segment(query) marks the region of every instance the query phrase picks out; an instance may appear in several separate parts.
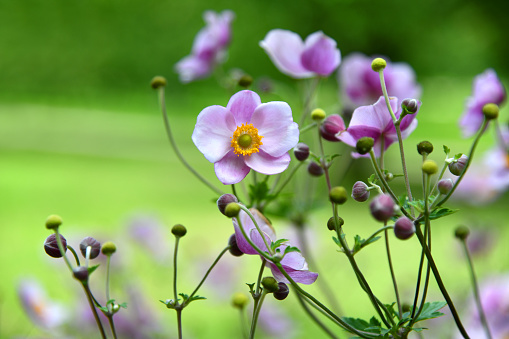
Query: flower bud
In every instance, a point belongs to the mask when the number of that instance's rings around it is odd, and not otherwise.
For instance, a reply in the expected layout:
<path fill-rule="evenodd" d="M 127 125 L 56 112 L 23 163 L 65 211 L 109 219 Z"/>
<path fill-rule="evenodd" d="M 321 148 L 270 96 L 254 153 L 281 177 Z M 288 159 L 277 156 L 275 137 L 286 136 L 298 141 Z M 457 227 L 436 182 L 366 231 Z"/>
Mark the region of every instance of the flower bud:
<path fill-rule="evenodd" d="M 253 78 L 249 75 L 248 74 L 244 74 L 239 78 L 238 83 L 238 85 L 242 87 L 246 88 L 250 87 L 253 82 Z"/>
<path fill-rule="evenodd" d="M 220 212 L 224 215 L 225 213 L 225 209 L 228 204 L 232 202 L 238 202 L 238 200 L 236 196 L 232 194 L 222 194 L 217 201 L 217 205 Z"/>
<path fill-rule="evenodd" d="M 316 121 L 320 121 L 324 119 L 326 116 L 326 114 L 324 110 L 319 108 L 315 108 L 311 113 L 311 118 Z"/>
<path fill-rule="evenodd" d="M 401 105 L 406 114 L 413 114 L 417 112 L 418 108 L 418 101 L 415 99 L 408 99 L 408 98 L 403 100 Z"/>
<path fill-rule="evenodd" d="M 369 153 L 372 148 L 374 144 L 374 139 L 370 137 L 363 137 L 359 139 L 356 144 L 356 149 L 359 154 L 363 155 Z"/>
<path fill-rule="evenodd" d="M 417 145 L 417 149 L 419 154 L 422 155 L 426 154 L 427 155 L 432 153 L 433 151 L 433 145 L 431 142 L 427 141 L 422 141 Z"/>
<path fill-rule="evenodd" d="M 332 188 L 329 192 L 329 198 L 331 202 L 338 204 L 343 204 L 347 201 L 348 195 L 348 194 L 346 190 L 343 186 L 337 186 Z"/>
<path fill-rule="evenodd" d="M 238 257 L 243 255 L 244 254 L 239 248 L 237 244 L 236 238 L 235 234 L 232 234 L 229 239 L 228 244 L 230 246 L 229 251 L 233 256 L 237 256 Z"/>
<path fill-rule="evenodd" d="M 235 202 L 232 202 L 226 205 L 224 215 L 230 218 L 237 217 L 241 209 L 239 204 Z"/>
<path fill-rule="evenodd" d="M 353 199 L 359 202 L 363 202 L 369 199 L 370 193 L 368 189 L 368 186 L 362 181 L 357 181 L 353 186 L 352 191 L 352 195 L 351 195 Z"/>
<path fill-rule="evenodd" d="M 389 195 L 385 194 L 380 194 L 374 198 L 370 205 L 370 210 L 373 217 L 377 220 L 383 222 L 389 220 L 393 215 L 395 211 L 395 205 L 392 199 Z"/>
<path fill-rule="evenodd" d="M 84 266 L 80 266 L 73 269 L 73 277 L 82 282 L 87 282 L 88 280 L 89 275 L 88 268 Z"/>
<path fill-rule="evenodd" d="M 167 83 L 167 80 L 162 76 L 155 76 L 151 81 L 151 86 L 153 89 L 157 89 L 161 87 L 165 87 Z"/>
<path fill-rule="evenodd" d="M 448 165 L 449 171 L 454 175 L 458 176 L 462 173 L 466 166 L 468 161 L 468 157 L 467 156 L 463 154 L 457 161 L 453 162 Z"/>
<path fill-rule="evenodd" d="M 372 62 L 371 67 L 373 71 L 378 72 L 384 69 L 387 65 L 386 61 L 382 58 L 375 58 Z"/>
<path fill-rule="evenodd" d="M 62 220 L 60 216 L 56 215 L 49 215 L 47 219 L 45 224 L 47 229 L 56 229 L 62 224 Z"/>
<path fill-rule="evenodd" d="M 430 175 L 432 175 L 438 172 L 438 166 L 435 161 L 431 160 L 427 160 L 423 162 L 422 167 L 422 171 L 427 174 Z"/>
<path fill-rule="evenodd" d="M 240 309 L 241 311 L 249 302 L 249 298 L 243 293 L 238 292 L 234 294 L 233 293 L 232 301 L 232 305 L 236 308 Z"/>
<path fill-rule="evenodd" d="M 386 172 L 385 175 L 385 180 L 388 182 L 392 181 L 394 179 L 394 175 L 390 172 Z"/>
<path fill-rule="evenodd" d="M 314 162 L 310 162 L 307 168 L 309 174 L 313 176 L 318 177 L 324 174 L 324 170 L 323 169 L 320 165 L 313 161 Z"/>
<path fill-rule="evenodd" d="M 99 254 L 101 250 L 101 244 L 95 239 L 91 237 L 86 237 L 81 241 L 80 246 L 80 250 L 84 258 L 85 257 L 86 259 L 86 255 L 87 247 L 91 247 L 89 259 L 95 259 Z"/>
<path fill-rule="evenodd" d="M 334 217 L 330 217 L 327 223 L 327 228 L 332 231 L 335 231 L 335 219 Z M 344 220 L 340 217 L 338 217 L 338 224 L 339 228 L 343 226 L 344 224 Z"/>
<path fill-rule="evenodd" d="M 298 143 L 294 148 L 294 154 L 297 160 L 301 161 L 305 161 L 309 156 L 310 153 L 309 146 L 303 143 Z"/>
<path fill-rule="evenodd" d="M 320 133 L 322 137 L 326 140 L 334 142 L 339 142 L 340 140 L 335 135 L 340 132 L 345 130 L 345 125 L 343 120 L 341 116 L 337 114 L 333 114 L 328 116 L 327 116 L 320 126 Z"/>
<path fill-rule="evenodd" d="M 483 106 L 482 111 L 484 115 L 487 120 L 492 120 L 497 118 L 499 114 L 499 106 L 493 103 L 488 103 Z"/>
<path fill-rule="evenodd" d="M 279 286 L 278 287 L 278 282 L 272 277 L 264 277 L 261 282 L 262 285 L 265 290 L 267 290 L 268 293 L 272 293 L 278 290 Z"/>
<path fill-rule="evenodd" d="M 463 225 L 459 225 L 455 230 L 455 237 L 461 240 L 465 240 L 468 236 L 470 232 L 468 227 L 467 227 Z"/>
<path fill-rule="evenodd" d="M 445 195 L 449 193 L 453 186 L 453 184 L 452 180 L 448 178 L 449 179 L 442 179 L 437 183 L 438 190 L 441 194 Z"/>
<path fill-rule="evenodd" d="M 107 242 L 105 242 L 102 247 L 102 250 L 101 250 L 103 254 L 108 256 L 116 252 L 116 246 L 113 242 L 109 241 Z"/>
<path fill-rule="evenodd" d="M 51 234 L 51 235 L 47 237 L 44 243 L 44 248 L 46 253 L 50 256 L 55 258 L 59 258 L 63 256 L 62 255 L 58 247 L 58 244 L 56 238 L 56 234 Z M 65 252 L 67 251 L 67 246 L 66 239 L 61 235 L 59 235 Z"/>
<path fill-rule="evenodd" d="M 411 237 L 415 232 L 415 226 L 411 220 L 405 216 L 403 216 L 396 220 L 394 227 L 394 231 L 395 235 L 398 239 L 405 240 Z"/>
<path fill-rule="evenodd" d="M 279 282 L 278 285 L 278 290 L 273 293 L 274 298 L 278 300 L 285 300 L 289 293 L 289 289 L 286 283 L 282 282 Z"/>
<path fill-rule="evenodd" d="M 171 232 L 174 236 L 179 238 L 185 236 L 185 235 L 187 232 L 187 231 L 186 227 L 180 224 L 177 224 L 172 227 Z"/>

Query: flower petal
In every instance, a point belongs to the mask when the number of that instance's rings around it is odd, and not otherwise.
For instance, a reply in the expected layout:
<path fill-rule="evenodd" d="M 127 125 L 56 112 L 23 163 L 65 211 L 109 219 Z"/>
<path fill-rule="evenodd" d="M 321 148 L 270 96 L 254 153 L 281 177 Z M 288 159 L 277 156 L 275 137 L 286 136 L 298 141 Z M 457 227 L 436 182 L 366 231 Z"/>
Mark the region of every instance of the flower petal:
<path fill-rule="evenodd" d="M 179 78 L 182 83 L 188 83 L 195 80 L 207 77 L 211 73 L 213 66 L 213 60 L 210 60 L 203 58 L 198 57 L 194 55 L 190 55 L 180 60 L 175 66 L 175 72 L 179 73 Z"/>
<path fill-rule="evenodd" d="M 226 108 L 232 113 L 235 119 L 236 126 L 239 126 L 244 123 L 249 123 L 252 115 L 256 108 L 261 104 L 261 100 L 257 93 L 247 90 L 242 91 L 238 92 L 231 97 Z"/>
<path fill-rule="evenodd" d="M 266 251 L 267 249 L 257 229 L 249 215 L 245 212 L 241 210 L 238 217 L 246 233 L 255 244 L 261 249 Z M 274 230 L 266 218 L 256 209 L 250 209 L 257 223 L 264 235 L 269 245 L 276 236 Z M 259 254 L 248 242 L 244 237 L 241 231 L 237 218 L 233 218 L 233 221 L 235 232 L 238 248 L 245 254 Z"/>
<path fill-rule="evenodd" d="M 236 128 L 235 122 L 232 114 L 224 107 L 216 105 L 207 107 L 201 111 L 197 118 L 197 122 L 192 135 L 192 139 L 197 148 L 202 152 L 207 160 L 214 163 L 222 159 L 231 149 L 231 138 Z"/>
<path fill-rule="evenodd" d="M 283 267 L 286 272 L 295 282 L 304 284 L 308 285 L 314 283 L 318 277 L 318 273 L 307 271 L 309 270 L 296 270 L 289 267 L 283 266 Z M 286 278 L 279 270 L 275 264 L 270 263 L 270 268 L 273 275 L 276 280 L 280 282 L 291 283 Z"/>
<path fill-rule="evenodd" d="M 299 137 L 299 131 L 297 123 L 293 122 L 292 112 L 290 106 L 284 102 L 270 102 L 262 104 L 256 108 L 251 118 L 251 122 L 258 130 L 258 134 L 263 136 L 262 142 L 264 143 L 259 148 L 274 157 L 278 157 L 289 151 L 298 143 Z"/>
<path fill-rule="evenodd" d="M 215 162 L 214 167 L 217 178 L 224 184 L 227 185 L 235 184 L 243 180 L 249 172 L 250 168 L 244 162 L 243 156 L 237 156 L 231 149 L 222 159 L 217 162 Z"/>
<path fill-rule="evenodd" d="M 281 72 L 294 78 L 306 78 L 313 77 L 315 74 L 304 67 L 301 62 L 301 55 L 304 50 L 304 43 L 298 34 L 287 30 L 275 29 L 270 31 L 260 43 L 260 47 L 264 49 L 275 65 Z"/>
<path fill-rule="evenodd" d="M 289 154 L 285 153 L 279 157 L 273 157 L 262 150 L 261 149 L 258 153 L 254 153 L 250 156 L 244 157 L 245 164 L 255 171 L 263 174 L 270 175 L 277 174 L 283 172 L 287 168 L 289 164 L 291 159 Z"/>
<path fill-rule="evenodd" d="M 323 76 L 329 76 L 339 66 L 341 59 L 340 52 L 337 48 L 336 41 L 319 31 L 312 34 L 307 37 L 305 43 L 305 49 L 301 56 L 301 60 L 302 64 L 305 68 Z"/>

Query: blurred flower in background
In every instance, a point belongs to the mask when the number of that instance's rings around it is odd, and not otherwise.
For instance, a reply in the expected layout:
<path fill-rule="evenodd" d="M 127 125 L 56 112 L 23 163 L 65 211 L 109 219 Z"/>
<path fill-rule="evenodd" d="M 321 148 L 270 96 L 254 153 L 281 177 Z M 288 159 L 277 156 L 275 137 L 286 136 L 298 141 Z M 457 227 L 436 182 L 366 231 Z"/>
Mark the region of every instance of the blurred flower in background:
<path fill-rule="evenodd" d="M 199 31 L 194 40 L 192 48 L 191 54 L 180 60 L 175 66 L 175 71 L 179 74 L 181 82 L 186 83 L 206 77 L 210 75 L 216 65 L 225 62 L 227 55 L 227 48 L 231 41 L 231 23 L 234 18 L 234 13 L 228 9 L 220 13 L 216 13 L 212 11 L 206 11 L 204 14 L 205 27 Z"/>
<path fill-rule="evenodd" d="M 159 219 L 153 215 L 145 214 L 140 214 L 130 218 L 127 222 L 128 232 L 132 241 L 133 241 L 140 246 L 146 251 L 151 254 L 156 261 L 161 264 L 168 263 L 170 258 L 171 250 L 170 242 L 168 236 L 168 231 Z"/>
<path fill-rule="evenodd" d="M 344 106 L 352 109 L 359 106 L 371 105 L 383 95 L 378 72 L 372 71 L 371 64 L 374 58 L 360 53 L 353 53 L 346 57 L 343 61 L 338 73 L 338 81 L 340 86 L 341 96 L 344 101 Z M 416 81 L 416 76 L 414 71 L 407 63 L 392 63 L 386 57 L 382 57 L 387 61 L 387 65 L 384 70 L 384 74 L 388 95 L 396 97 L 402 100 L 408 98 L 419 99 L 421 95 L 421 87 Z"/>

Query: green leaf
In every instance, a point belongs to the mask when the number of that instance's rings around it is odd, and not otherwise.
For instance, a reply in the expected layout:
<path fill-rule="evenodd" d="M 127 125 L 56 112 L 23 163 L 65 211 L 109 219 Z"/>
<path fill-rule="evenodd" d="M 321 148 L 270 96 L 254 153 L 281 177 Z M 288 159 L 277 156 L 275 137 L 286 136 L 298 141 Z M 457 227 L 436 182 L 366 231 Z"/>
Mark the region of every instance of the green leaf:
<path fill-rule="evenodd" d="M 300 251 L 297 247 L 291 246 L 289 246 L 285 248 L 285 250 L 284 255 L 285 255 L 292 252 L 300 252 Z"/>
<path fill-rule="evenodd" d="M 450 152 L 450 148 L 445 145 L 443 145 L 443 149 L 445 154 L 446 154 L 446 157 Z"/>
<path fill-rule="evenodd" d="M 98 264 L 99 265 L 90 266 L 87 268 L 89 275 L 93 273 L 100 265 Z"/>
<path fill-rule="evenodd" d="M 422 213 L 424 210 L 424 201 L 420 200 L 415 200 L 413 201 L 407 201 L 407 204 L 414 207 L 419 213 Z"/>
<path fill-rule="evenodd" d="M 251 202 L 255 203 L 259 203 L 265 201 L 269 201 L 274 199 L 274 195 L 268 195 L 270 190 L 266 180 L 262 180 L 264 181 L 260 181 L 253 185 L 249 185 L 249 195 Z"/>
<path fill-rule="evenodd" d="M 107 313 L 108 312 L 109 312 L 108 308 L 103 306 L 101 307 L 96 307 L 99 309 L 103 312 Z"/>
<path fill-rule="evenodd" d="M 127 302 L 126 302 L 119 304 L 119 306 L 125 309 L 127 309 Z"/>
<path fill-rule="evenodd" d="M 444 301 L 436 301 L 434 302 L 429 302 L 425 303 L 421 312 L 419 316 L 415 322 L 439 317 L 443 315 L 444 314 L 438 311 L 447 305 L 448 304 Z"/>
<path fill-rule="evenodd" d="M 435 208 L 430 214 L 430 220 L 438 219 L 439 218 L 444 217 L 451 214 L 455 213 L 460 210 L 458 209 L 450 209 L 446 207 L 437 207 L 439 208 Z"/>
<path fill-rule="evenodd" d="M 381 323 L 375 318 L 371 318 L 369 322 L 365 320 L 357 318 L 345 317 L 341 319 L 351 326 L 360 331 L 369 332 L 377 335 L 373 337 L 383 337 L 389 331 L 381 327 Z"/>
<path fill-rule="evenodd" d="M 376 178 L 375 174 L 372 174 L 368 179 L 368 183 L 371 185 L 375 184 L 376 182 Z"/>
<path fill-rule="evenodd" d="M 271 249 L 274 251 L 282 244 L 287 241 L 289 240 L 287 239 L 280 239 L 275 242 L 272 242 L 271 245 Z"/>

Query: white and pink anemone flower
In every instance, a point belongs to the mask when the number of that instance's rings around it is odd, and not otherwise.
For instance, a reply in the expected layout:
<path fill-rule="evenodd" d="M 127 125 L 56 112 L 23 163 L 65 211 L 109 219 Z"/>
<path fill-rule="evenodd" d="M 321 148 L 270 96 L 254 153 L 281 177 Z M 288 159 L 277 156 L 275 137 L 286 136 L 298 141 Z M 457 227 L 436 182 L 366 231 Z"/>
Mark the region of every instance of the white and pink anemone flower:
<path fill-rule="evenodd" d="M 263 174 L 269 175 L 281 173 L 287 168 L 290 162 L 290 157 L 288 153 L 297 143 L 299 139 L 299 132 L 298 125 L 293 120 L 291 108 L 286 102 L 270 102 L 262 104 L 259 96 L 254 92 L 246 90 L 233 94 L 226 107 L 216 105 L 207 107 L 198 115 L 196 125 L 192 137 L 194 143 L 207 160 L 213 163 L 216 175 L 221 182 L 226 185 L 237 183 L 244 179 L 251 169 Z"/>

